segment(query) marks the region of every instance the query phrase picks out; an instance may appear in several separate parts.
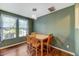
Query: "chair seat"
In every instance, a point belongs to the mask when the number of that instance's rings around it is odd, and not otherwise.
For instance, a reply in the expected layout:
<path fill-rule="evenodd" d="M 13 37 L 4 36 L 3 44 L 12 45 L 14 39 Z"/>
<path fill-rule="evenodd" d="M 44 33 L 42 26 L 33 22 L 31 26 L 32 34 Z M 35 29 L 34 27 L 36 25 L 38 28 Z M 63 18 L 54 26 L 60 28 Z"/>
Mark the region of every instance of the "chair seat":
<path fill-rule="evenodd" d="M 32 46 L 36 48 L 40 46 L 40 43 L 33 43 Z"/>

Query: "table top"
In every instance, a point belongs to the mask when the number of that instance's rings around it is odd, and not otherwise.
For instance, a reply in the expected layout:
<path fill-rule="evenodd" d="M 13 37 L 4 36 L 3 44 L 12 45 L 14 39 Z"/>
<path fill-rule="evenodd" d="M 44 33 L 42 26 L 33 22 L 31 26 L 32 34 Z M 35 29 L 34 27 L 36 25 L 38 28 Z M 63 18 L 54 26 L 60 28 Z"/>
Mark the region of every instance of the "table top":
<path fill-rule="evenodd" d="M 40 34 L 36 34 L 36 38 L 40 40 L 43 40 L 48 37 L 48 35 Z"/>

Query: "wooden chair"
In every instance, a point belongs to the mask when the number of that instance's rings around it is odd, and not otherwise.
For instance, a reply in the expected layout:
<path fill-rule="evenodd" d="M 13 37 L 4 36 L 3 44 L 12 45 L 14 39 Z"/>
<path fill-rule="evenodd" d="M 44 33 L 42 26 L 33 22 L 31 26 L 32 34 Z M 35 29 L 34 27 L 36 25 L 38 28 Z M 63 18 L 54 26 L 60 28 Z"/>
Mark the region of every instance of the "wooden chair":
<path fill-rule="evenodd" d="M 39 42 L 35 37 L 32 42 L 32 46 L 36 49 L 36 57 L 39 51 L 40 54 L 39 50 L 40 52 L 40 49 L 39 49 L 41 46 L 40 40 Z"/>
<path fill-rule="evenodd" d="M 27 35 L 26 39 L 27 47 L 27 51 L 28 55 L 32 55 L 31 51 L 32 49 L 31 50 L 32 45 L 30 41 L 31 39 L 29 35 Z"/>
<path fill-rule="evenodd" d="M 47 56 L 50 49 L 51 41 L 53 40 L 54 36 L 50 34 L 49 33 L 48 38 L 46 38 L 43 42 L 43 49 L 47 52 Z"/>
<path fill-rule="evenodd" d="M 32 46 L 34 39 L 33 41 L 33 36 L 31 35 L 27 35 L 26 39 L 27 45 L 27 51 L 28 55 L 32 56 L 35 52 L 35 51 L 33 47 L 33 44 Z"/>
<path fill-rule="evenodd" d="M 31 43 L 32 41 L 32 45 L 36 50 L 36 57 L 38 53 L 39 52 L 40 54 L 39 50 L 40 52 L 40 48 L 38 48 L 42 46 L 41 45 L 40 41 L 36 39 L 36 33 L 34 32 L 30 34 L 32 35 L 31 39 L 32 37 L 31 41 L 32 39 Z"/>
<path fill-rule="evenodd" d="M 41 45 L 39 40 L 36 39 L 36 33 L 34 32 L 32 33 L 31 34 L 28 38 L 27 36 L 27 41 L 29 45 L 30 46 L 34 48 L 35 48 L 36 52 L 36 57 L 39 50 L 38 46 L 39 47 Z M 30 50 L 30 49 L 29 48 L 29 50 Z"/>

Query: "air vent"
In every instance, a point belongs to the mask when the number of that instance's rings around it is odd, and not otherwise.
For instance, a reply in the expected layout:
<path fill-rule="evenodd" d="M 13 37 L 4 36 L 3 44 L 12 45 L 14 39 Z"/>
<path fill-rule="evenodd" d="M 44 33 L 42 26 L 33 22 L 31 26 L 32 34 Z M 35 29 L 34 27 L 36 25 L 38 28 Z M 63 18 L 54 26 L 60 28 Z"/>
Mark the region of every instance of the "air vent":
<path fill-rule="evenodd" d="M 51 7 L 47 9 L 51 12 L 54 11 L 55 11 L 55 7 Z"/>

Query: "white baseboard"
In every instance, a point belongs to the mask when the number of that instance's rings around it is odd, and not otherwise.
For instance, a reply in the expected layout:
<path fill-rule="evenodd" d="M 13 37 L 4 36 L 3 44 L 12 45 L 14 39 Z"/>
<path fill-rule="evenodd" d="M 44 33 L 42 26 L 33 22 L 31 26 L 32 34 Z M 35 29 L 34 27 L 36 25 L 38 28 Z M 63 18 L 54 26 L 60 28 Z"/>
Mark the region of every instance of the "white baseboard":
<path fill-rule="evenodd" d="M 75 56 L 75 53 L 62 49 L 54 46 L 52 46 L 52 47 L 62 51 L 70 54 L 74 56 Z"/>

